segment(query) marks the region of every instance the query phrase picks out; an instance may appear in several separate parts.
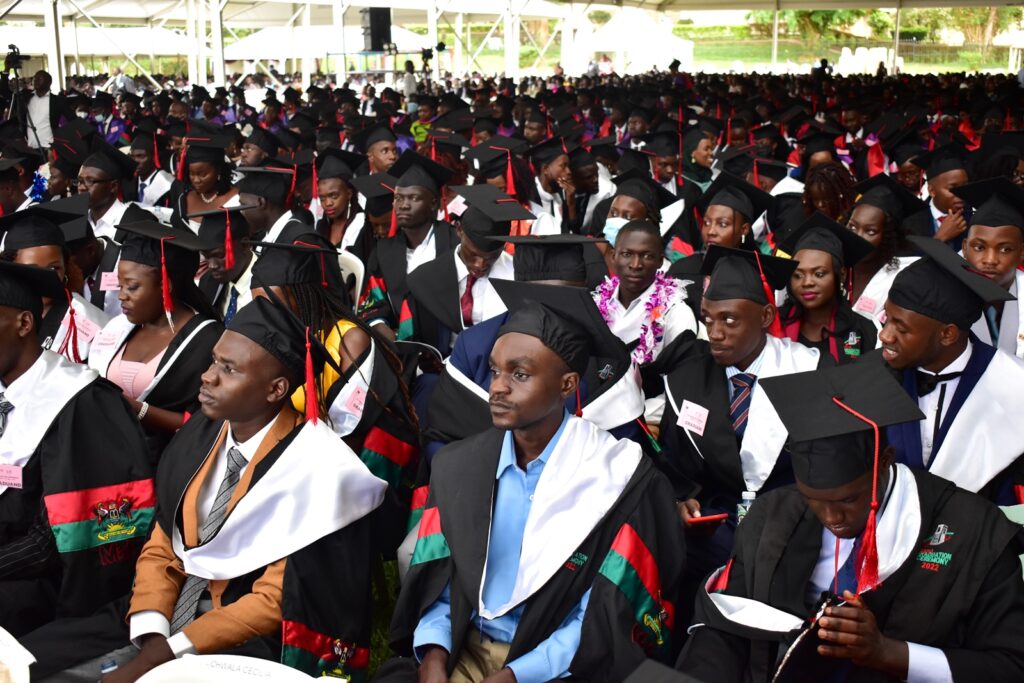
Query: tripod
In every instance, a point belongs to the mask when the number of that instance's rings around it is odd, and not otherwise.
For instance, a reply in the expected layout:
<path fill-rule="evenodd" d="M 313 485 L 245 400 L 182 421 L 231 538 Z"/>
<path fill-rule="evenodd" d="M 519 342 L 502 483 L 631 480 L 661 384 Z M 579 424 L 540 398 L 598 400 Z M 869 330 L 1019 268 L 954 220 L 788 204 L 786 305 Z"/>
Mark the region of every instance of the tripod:
<path fill-rule="evenodd" d="M 11 44 L 4 62 L 4 72 L 13 72 L 15 86 L 11 90 L 11 100 L 6 113 L 6 119 L 11 120 L 13 114 L 26 129 L 31 130 L 36 143 L 36 149 L 43 150 L 37 130 L 31 118 L 28 114 L 27 107 L 23 109 L 21 105 L 24 94 L 21 88 L 21 80 L 20 67 L 23 60 L 27 58 L 21 54 L 17 46 Z"/>

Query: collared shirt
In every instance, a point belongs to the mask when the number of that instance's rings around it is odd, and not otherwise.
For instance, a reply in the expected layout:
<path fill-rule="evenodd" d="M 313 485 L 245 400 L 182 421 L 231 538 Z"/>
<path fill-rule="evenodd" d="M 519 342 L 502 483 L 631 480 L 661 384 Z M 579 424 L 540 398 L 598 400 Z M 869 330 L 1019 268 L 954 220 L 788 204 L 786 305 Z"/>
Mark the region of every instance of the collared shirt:
<path fill-rule="evenodd" d="M 236 313 L 239 311 L 252 300 L 251 288 L 252 270 L 257 260 L 254 254 L 250 259 L 249 265 L 246 268 L 235 280 L 221 286 L 226 289 L 222 295 L 218 294 L 219 303 L 218 310 L 222 317 L 226 314 L 230 301 L 230 290 L 233 286 L 238 292 L 236 303 Z"/>
<path fill-rule="evenodd" d="M 569 416 L 567 411 L 557 431 L 540 455 L 523 469 L 518 466 L 512 432 L 506 432 L 495 475 L 497 481 L 482 591 L 483 603 L 489 609 L 499 609 L 511 598 L 518 573 L 523 537 L 534 494 L 545 465 L 560 440 Z M 590 597 L 590 589 L 556 630 L 533 650 L 508 664 L 518 683 L 540 683 L 567 676 L 569 666 L 579 646 L 583 619 Z M 418 655 L 426 645 L 438 645 L 452 651 L 451 637 L 450 586 L 446 586 L 440 598 L 424 612 L 414 633 L 414 647 Z M 512 643 L 526 604 L 520 604 L 497 619 L 481 619 L 474 610 L 472 621 L 483 634 L 498 642 Z"/>
<path fill-rule="evenodd" d="M 507 308 L 490 283 L 491 278 L 510 280 L 514 279 L 512 261 L 512 257 L 507 252 L 503 251 L 486 275 L 479 278 L 474 282 L 472 293 L 473 299 L 472 322 L 476 324 L 505 312 Z M 462 245 L 458 245 L 453 255 L 458 279 L 458 290 L 460 299 L 465 295 L 469 272 L 460 255 Z"/>
<path fill-rule="evenodd" d="M 936 421 L 941 425 L 947 413 L 959 383 L 959 377 L 939 384 L 932 392 L 918 399 L 918 405 L 926 417 L 920 424 L 922 451 L 922 462 L 927 466 L 931 458 L 933 447 L 933 437 Z M 973 345 L 969 340 L 966 347 L 959 357 L 938 373 L 932 373 L 922 368 L 917 368 L 921 373 L 940 375 L 958 372 L 963 372 L 966 368 L 972 353 Z M 939 399 L 943 394 L 943 386 L 945 391 L 941 415 L 937 415 L 939 407 Z"/>
<path fill-rule="evenodd" d="M 536 235 L 545 234 L 562 234 L 562 199 L 558 192 L 549 193 L 543 187 L 538 177 L 535 181 L 535 185 L 539 202 L 531 202 L 531 210 L 537 217 L 532 226 L 531 233 Z"/>
<path fill-rule="evenodd" d="M 197 499 L 197 525 L 201 529 L 210 514 L 218 490 L 228 468 L 227 453 L 230 448 L 238 448 L 247 463 L 239 470 L 239 478 L 243 475 L 249 463 L 276 420 L 272 419 L 252 437 L 241 443 L 237 442 L 229 424 L 224 441 L 218 450 L 211 468 L 201 486 Z M 186 654 L 197 654 L 194 645 L 183 632 L 170 634 L 170 623 L 166 616 L 156 610 L 143 610 L 132 615 L 129 619 L 130 641 L 140 648 L 139 637 L 157 632 L 165 637 L 174 656 L 178 658 Z M 204 608 L 201 601 L 200 612 Z"/>
<path fill-rule="evenodd" d="M 0 393 L 4 393 L 4 398 L 13 405 L 13 409 L 7 414 L 8 427 L 4 434 L 10 434 L 14 432 L 10 427 L 21 415 L 27 415 L 33 406 L 27 404 L 29 392 L 40 381 L 40 377 L 44 373 L 45 363 L 41 354 L 29 368 L 8 386 L 5 386 L 0 379 Z M 0 464 L 6 464 L 3 458 L 6 449 L 0 448 Z"/>
<path fill-rule="evenodd" d="M 116 231 L 116 226 L 120 221 L 127 208 L 128 204 L 116 198 L 113 203 L 101 217 L 94 219 L 91 210 L 88 214 L 88 220 L 93 230 L 95 236 L 107 239 L 113 241 Z"/>
<path fill-rule="evenodd" d="M 432 224 L 424 240 L 415 248 L 406 248 L 407 273 L 410 273 L 420 266 L 432 260 L 436 257 L 436 252 L 435 229 Z"/>
<path fill-rule="evenodd" d="M 759 354 L 749 366 L 744 370 L 740 370 L 734 366 L 730 366 L 725 369 L 726 378 L 729 380 L 734 376 L 743 373 L 753 374 L 755 377 L 759 375 L 763 362 L 768 344 L 766 339 L 764 346 Z M 731 402 L 735 394 L 735 387 L 731 381 L 727 383 Z"/>
<path fill-rule="evenodd" d="M 647 309 L 647 303 L 654 293 L 656 283 L 652 283 L 645 291 L 627 306 L 623 306 L 619 298 L 619 287 L 617 286 L 608 304 L 607 312 L 611 320 L 608 324 L 611 331 L 627 345 L 635 341 L 640 337 L 642 327 L 649 322 L 650 315 Z M 662 338 L 656 339 L 652 352 L 654 358 L 677 337 L 687 330 L 697 333 L 697 322 L 691 309 L 685 303 L 685 289 L 681 286 L 676 286 L 675 295 L 662 312 Z M 638 363 L 643 362 L 634 350 L 634 360 Z M 595 292 L 593 296 L 596 303 L 599 299 L 600 295 Z"/>
<path fill-rule="evenodd" d="M 263 241 L 270 243 L 275 243 L 283 230 L 285 226 L 293 217 L 292 211 L 286 211 L 272 224 L 264 238 Z"/>
<path fill-rule="evenodd" d="M 34 94 L 29 100 L 27 107 L 28 113 L 27 140 L 30 147 L 38 149 L 51 147 L 53 143 L 53 133 L 50 118 L 51 97 L 49 91 L 45 95 L 41 96 Z"/>

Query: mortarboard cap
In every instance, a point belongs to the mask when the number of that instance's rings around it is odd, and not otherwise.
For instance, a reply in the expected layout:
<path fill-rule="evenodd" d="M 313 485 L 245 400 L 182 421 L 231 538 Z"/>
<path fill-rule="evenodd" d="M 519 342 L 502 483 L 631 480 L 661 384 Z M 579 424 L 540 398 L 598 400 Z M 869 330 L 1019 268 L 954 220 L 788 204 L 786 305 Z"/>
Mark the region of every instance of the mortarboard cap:
<path fill-rule="evenodd" d="M 96 168 L 106 173 L 114 180 L 126 180 L 133 177 L 137 166 L 131 158 L 113 147 L 97 136 L 92 142 L 91 152 L 89 156 L 83 160 L 81 167 L 87 167 Z"/>
<path fill-rule="evenodd" d="M 539 169 L 563 155 L 568 155 L 574 148 L 566 143 L 564 139 L 560 137 L 556 137 L 538 144 L 530 148 L 527 153 L 535 168 Z"/>
<path fill-rule="evenodd" d="M 447 168 L 410 150 L 403 153 L 388 172 L 399 180 L 395 187 L 423 187 L 436 195 L 440 194 L 441 187 L 452 177 L 453 172 Z"/>
<path fill-rule="evenodd" d="M 749 300 L 762 305 L 774 304 L 774 296 L 769 297 L 767 290 L 780 290 L 785 288 L 797 265 L 794 260 L 761 255 L 757 252 L 728 248 L 710 244 L 702 262 L 701 273 L 710 278 L 704 293 L 704 298 L 713 301 L 741 299 Z"/>
<path fill-rule="evenodd" d="M 333 178 L 338 178 L 349 180 L 355 175 L 355 170 L 367 159 L 364 155 L 335 148 L 329 148 L 320 153 L 315 162 L 318 180 Z"/>
<path fill-rule="evenodd" d="M 64 288 L 55 272 L 48 268 L 10 262 L 5 260 L 0 260 L 0 306 L 29 311 L 35 317 L 37 330 L 41 320 L 42 298 L 58 300 L 66 296 Z"/>
<path fill-rule="evenodd" d="M 275 286 L 317 285 L 327 287 L 338 285 L 343 281 L 336 256 L 337 252 L 323 237 L 313 232 L 294 234 L 288 241 L 268 242 L 253 242 L 253 246 L 262 248 L 259 257 L 253 267 L 252 278 L 253 285 L 265 288 Z"/>
<path fill-rule="evenodd" d="M 501 241 L 515 245 L 515 251 L 513 255 L 514 280 L 522 282 L 556 280 L 571 282 L 585 282 L 587 277 L 584 255 L 584 245 L 607 241 L 602 238 L 595 238 L 572 234 L 539 236 L 529 235 L 504 237 Z"/>
<path fill-rule="evenodd" d="M 1004 176 L 979 181 L 951 189 L 953 193 L 975 209 L 971 217 L 970 224 L 991 227 L 1014 226 L 1024 232 L 1024 189 Z"/>
<path fill-rule="evenodd" d="M 296 168 L 279 165 L 276 162 L 265 166 L 253 167 L 239 167 L 238 171 L 246 175 L 238 182 L 237 187 L 240 193 L 250 194 L 262 197 L 272 204 L 279 206 L 285 206 L 288 202 L 293 191 L 296 174 Z"/>
<path fill-rule="evenodd" d="M 380 125 L 365 128 L 352 134 L 352 142 L 366 153 L 371 146 L 379 142 L 396 142 L 396 136 L 387 126 Z"/>
<path fill-rule="evenodd" d="M 899 223 L 909 216 L 913 215 L 926 208 L 925 202 L 911 193 L 890 176 L 885 174 L 878 174 L 856 185 L 855 190 L 859 193 L 855 201 L 855 205 L 866 204 L 880 209 Z"/>
<path fill-rule="evenodd" d="M 234 206 L 194 213 L 186 216 L 190 219 L 201 218 L 198 236 L 202 244 L 202 251 L 213 251 L 219 248 L 224 250 L 225 269 L 229 271 L 234 268 L 235 258 L 234 252 L 235 243 L 247 238 L 250 230 L 249 225 L 242 212 L 248 209 L 255 208 L 255 205 L 234 205 Z"/>
<path fill-rule="evenodd" d="M 367 199 L 364 208 L 369 215 L 378 216 L 390 212 L 392 208 L 395 188 L 398 182 L 396 178 L 387 173 L 382 172 L 352 178 L 352 185 Z"/>
<path fill-rule="evenodd" d="M 613 196 L 625 196 L 633 198 L 648 206 L 652 206 L 660 210 L 675 202 L 678 198 L 650 177 L 650 175 L 634 168 L 620 174 L 612 179 L 617 188 Z"/>
<path fill-rule="evenodd" d="M 924 169 L 927 177 L 930 180 L 948 172 L 965 169 L 964 157 L 965 151 L 961 145 L 954 143 L 950 143 L 937 148 L 931 151 L 918 154 L 913 160 L 914 165 Z"/>
<path fill-rule="evenodd" d="M 245 142 L 253 145 L 264 151 L 269 156 L 276 156 L 281 145 L 280 142 L 274 134 L 267 130 L 257 126 L 252 131 Z"/>
<path fill-rule="evenodd" d="M 476 246 L 487 251 L 496 251 L 502 247 L 496 240 L 507 237 L 511 230 L 511 220 L 530 220 L 536 217 L 520 205 L 516 199 L 502 192 L 494 186 L 484 183 L 476 185 L 456 186 L 451 189 L 464 198 L 469 207 L 461 216 L 461 229 Z"/>
<path fill-rule="evenodd" d="M 697 209 L 703 216 L 711 205 L 722 205 L 737 211 L 751 223 L 771 207 L 774 198 L 767 193 L 747 182 L 727 172 L 721 172 L 708 188 L 700 197 L 696 204 Z"/>
<path fill-rule="evenodd" d="M 873 246 L 868 242 L 849 229 L 821 213 L 816 211 L 797 228 L 787 235 L 779 244 L 780 249 L 796 258 L 798 252 L 806 249 L 826 252 L 836 258 L 843 268 L 853 266 L 873 251 Z"/>
<path fill-rule="evenodd" d="M 981 317 L 985 303 L 1014 300 L 1013 296 L 993 281 L 976 271 L 961 257 L 945 244 L 934 239 L 912 236 L 907 239 L 925 255 L 897 274 L 889 291 L 889 301 L 896 305 L 946 324 L 953 324 L 963 329 L 968 329 Z"/>

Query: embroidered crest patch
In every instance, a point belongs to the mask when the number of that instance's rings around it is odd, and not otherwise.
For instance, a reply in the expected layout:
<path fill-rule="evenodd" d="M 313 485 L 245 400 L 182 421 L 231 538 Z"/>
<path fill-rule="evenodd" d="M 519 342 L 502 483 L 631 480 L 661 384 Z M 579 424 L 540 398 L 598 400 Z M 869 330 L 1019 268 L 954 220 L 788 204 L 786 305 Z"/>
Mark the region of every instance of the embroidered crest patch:
<path fill-rule="evenodd" d="M 119 501 L 109 501 L 98 503 L 95 507 L 97 519 L 100 529 L 97 534 L 98 539 L 105 542 L 115 538 L 130 537 L 135 534 L 137 527 L 132 523 L 131 502 L 128 498 L 123 498 Z"/>

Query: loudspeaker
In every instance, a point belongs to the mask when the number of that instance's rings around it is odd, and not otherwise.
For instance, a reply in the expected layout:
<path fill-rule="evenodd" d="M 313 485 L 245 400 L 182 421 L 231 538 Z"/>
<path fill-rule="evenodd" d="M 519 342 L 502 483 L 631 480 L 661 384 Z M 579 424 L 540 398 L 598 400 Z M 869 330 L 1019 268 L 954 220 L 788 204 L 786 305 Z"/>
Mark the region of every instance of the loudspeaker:
<path fill-rule="evenodd" d="M 360 10 L 362 15 L 361 20 L 364 38 L 364 51 L 371 52 L 383 52 L 387 44 L 391 42 L 391 8 L 378 8 L 374 7 Z"/>

